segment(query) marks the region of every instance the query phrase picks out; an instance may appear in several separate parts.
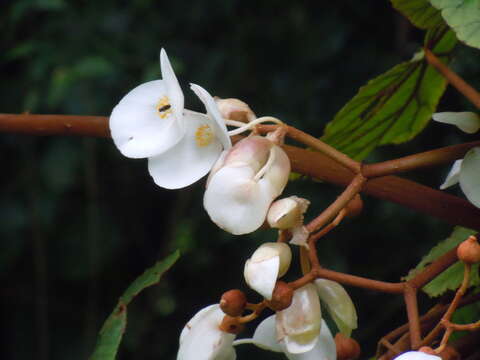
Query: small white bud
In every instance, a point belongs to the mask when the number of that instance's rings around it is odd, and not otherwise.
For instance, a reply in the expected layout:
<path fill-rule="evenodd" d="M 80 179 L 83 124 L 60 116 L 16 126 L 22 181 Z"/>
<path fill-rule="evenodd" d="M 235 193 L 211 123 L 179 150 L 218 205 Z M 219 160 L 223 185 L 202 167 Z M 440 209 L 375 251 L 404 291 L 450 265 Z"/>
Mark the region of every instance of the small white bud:
<path fill-rule="evenodd" d="M 268 213 L 267 218 L 269 225 L 273 228 L 277 228 L 283 230 L 295 227 L 301 225 L 303 222 L 303 215 L 310 203 L 308 200 L 294 196 L 281 199 L 274 202 L 271 206 Z"/>
<path fill-rule="evenodd" d="M 215 101 L 223 118 L 228 119 L 244 122 L 248 122 L 255 117 L 255 115 L 248 105 L 244 102 L 240 100 L 235 98 L 230 98 L 224 99 L 216 97 Z"/>

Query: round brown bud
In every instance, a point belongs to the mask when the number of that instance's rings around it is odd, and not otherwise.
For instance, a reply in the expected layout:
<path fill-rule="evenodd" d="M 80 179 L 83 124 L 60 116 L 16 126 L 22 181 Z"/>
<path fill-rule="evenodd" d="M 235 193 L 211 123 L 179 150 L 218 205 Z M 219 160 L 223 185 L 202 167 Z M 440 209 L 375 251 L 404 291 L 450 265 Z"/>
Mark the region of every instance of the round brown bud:
<path fill-rule="evenodd" d="M 341 333 L 337 333 L 335 336 L 335 341 L 337 352 L 337 360 L 353 360 L 359 358 L 360 354 L 361 354 L 361 350 L 360 346 L 357 341 L 352 338 L 347 337 Z"/>
<path fill-rule="evenodd" d="M 244 324 L 240 323 L 239 318 L 237 317 L 232 317 L 228 315 L 225 315 L 219 327 L 222 331 L 233 334 L 238 334 L 243 331 L 245 327 Z"/>
<path fill-rule="evenodd" d="M 288 308 L 291 304 L 294 290 L 285 282 L 281 281 L 277 281 L 275 287 L 273 291 L 271 300 L 267 302 L 268 307 L 275 311 L 280 311 Z"/>
<path fill-rule="evenodd" d="M 246 305 L 247 301 L 245 294 L 240 290 L 236 289 L 232 289 L 224 293 L 221 298 L 220 303 L 220 307 L 224 313 L 230 316 L 234 317 L 242 315 L 243 312 Z"/>
<path fill-rule="evenodd" d="M 457 255 L 460 260 L 468 264 L 472 264 L 480 262 L 480 245 L 477 240 L 476 236 L 470 236 L 467 240 L 463 241 L 457 248 Z"/>

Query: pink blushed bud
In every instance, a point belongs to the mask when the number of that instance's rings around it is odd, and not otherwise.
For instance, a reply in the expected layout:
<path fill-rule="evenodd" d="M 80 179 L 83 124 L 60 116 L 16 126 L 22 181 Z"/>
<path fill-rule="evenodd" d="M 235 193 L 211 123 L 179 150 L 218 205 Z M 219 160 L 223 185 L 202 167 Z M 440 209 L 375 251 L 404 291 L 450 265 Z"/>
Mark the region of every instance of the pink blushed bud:
<path fill-rule="evenodd" d="M 230 98 L 224 99 L 216 97 L 215 100 L 221 115 L 223 118 L 228 119 L 244 122 L 248 122 L 255 117 L 255 115 L 248 105 L 244 102 L 240 100 L 235 98 Z"/>

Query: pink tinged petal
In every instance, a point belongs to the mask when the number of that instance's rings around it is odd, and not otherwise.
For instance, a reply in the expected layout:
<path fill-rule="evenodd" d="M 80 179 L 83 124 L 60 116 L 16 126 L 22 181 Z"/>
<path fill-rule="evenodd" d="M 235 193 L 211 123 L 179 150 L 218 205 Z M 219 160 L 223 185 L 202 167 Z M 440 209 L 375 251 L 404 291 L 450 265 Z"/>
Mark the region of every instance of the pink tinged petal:
<path fill-rule="evenodd" d="M 204 104 L 206 108 L 208 115 L 214 120 L 215 124 L 215 129 L 216 135 L 219 139 L 225 149 L 231 149 L 232 145 L 227 129 L 226 125 L 212 96 L 203 88 L 195 84 L 191 84 L 191 88 Z"/>
<path fill-rule="evenodd" d="M 272 191 L 272 200 L 276 197 L 280 195 L 288 182 L 289 175 L 291 167 L 290 166 L 290 161 L 288 157 L 284 151 L 280 147 L 275 145 L 272 149 L 272 155 L 275 159 L 272 165 L 265 173 L 263 177 L 260 181 L 267 182 L 269 185 L 269 187 Z"/>
<path fill-rule="evenodd" d="M 160 54 L 160 63 L 162 75 L 163 81 L 164 79 L 167 94 L 174 113 L 178 121 L 182 121 L 182 117 L 184 105 L 184 96 L 178 81 L 165 51 L 162 47 Z"/>
<path fill-rule="evenodd" d="M 197 181 L 208 173 L 222 152 L 222 146 L 218 139 L 213 135 L 212 128 L 212 120 L 207 116 L 200 114 L 189 114 L 185 116 L 185 120 L 188 124 L 185 136 L 174 146 L 167 151 L 157 156 L 149 158 L 148 165 L 149 172 L 156 184 L 161 187 L 169 189 L 176 189 L 185 187 Z"/>
<path fill-rule="evenodd" d="M 223 332 L 219 328 L 220 323 L 225 315 L 217 303 L 203 309 L 192 318 L 187 324 L 183 330 L 180 337 L 180 347 L 177 356 L 177 360 L 234 360 L 236 355 L 232 345 L 235 335 Z"/>
<path fill-rule="evenodd" d="M 233 344 L 235 346 L 243 344 L 253 344 L 258 347 L 265 350 L 276 352 L 284 352 L 284 347 L 277 339 L 275 325 L 275 315 L 271 315 L 271 316 L 263 320 L 257 327 L 254 333 L 253 338 L 245 339 L 235 340 Z"/>
<path fill-rule="evenodd" d="M 472 134 L 477 132 L 480 128 L 480 117 L 476 113 L 470 112 L 442 112 L 440 113 L 436 113 L 432 115 L 433 120 L 443 123 L 452 124 L 456 126 L 461 130 L 467 133 Z"/>
<path fill-rule="evenodd" d="M 336 345 L 333 337 L 325 321 L 322 318 L 321 325 L 321 329 L 320 334 L 318 340 L 312 350 L 302 353 L 298 354 L 294 354 L 286 352 L 286 355 L 289 360 L 337 360 Z"/>
<path fill-rule="evenodd" d="M 221 228 L 233 234 L 238 235 L 249 233 L 254 231 L 262 225 L 265 219 L 268 208 L 272 200 L 272 196 L 268 184 L 253 181 L 254 173 L 249 166 L 233 167 L 225 166 L 216 172 L 211 179 L 204 195 L 204 207 L 212 220 Z"/>
<path fill-rule="evenodd" d="M 270 155 L 270 151 L 273 146 L 272 142 L 263 137 L 257 136 L 250 136 L 239 141 L 225 156 L 224 165 L 233 166 L 250 166 L 256 174 L 265 165 Z"/>
<path fill-rule="evenodd" d="M 393 359 L 396 360 L 440 360 L 442 359 L 438 356 L 433 355 L 418 351 L 408 351 Z"/>
<path fill-rule="evenodd" d="M 307 284 L 294 292 L 292 303 L 287 309 L 277 312 L 277 335 L 279 339 L 284 341 L 287 351 L 294 354 L 302 353 L 312 350 L 319 338 L 321 323 L 321 312 L 319 300 L 315 286 L 311 284 Z"/>
<path fill-rule="evenodd" d="M 340 331 L 346 336 L 350 336 L 352 330 L 357 328 L 357 313 L 354 305 L 350 297 L 342 285 L 333 281 L 325 279 L 317 279 L 314 283 L 321 301 L 326 305 L 328 310 Z"/>
<path fill-rule="evenodd" d="M 468 151 L 463 160 L 461 167 L 460 176 L 459 178 L 460 186 L 467 198 L 473 205 L 480 208 L 480 147 L 475 147 Z"/>
<path fill-rule="evenodd" d="M 272 295 L 278 275 L 280 261 L 279 256 L 276 256 L 265 261 L 255 262 L 250 259 L 246 261 L 244 271 L 244 277 L 249 287 L 256 291 L 268 300 L 271 300 Z"/>
<path fill-rule="evenodd" d="M 456 160 L 453 165 L 446 178 L 444 182 L 440 187 L 441 191 L 449 187 L 458 183 L 459 181 L 460 172 L 461 166 L 463 160 Z"/>
<path fill-rule="evenodd" d="M 165 83 L 161 80 L 155 80 L 140 85 L 129 92 L 114 108 L 110 117 L 109 124 L 113 141 L 122 154 L 127 157 L 134 158 L 143 158 L 157 155 L 167 150 L 176 144 L 183 136 L 185 131 L 181 123 L 180 124 L 174 116 L 159 117 L 157 106 L 159 100 L 166 95 Z"/>

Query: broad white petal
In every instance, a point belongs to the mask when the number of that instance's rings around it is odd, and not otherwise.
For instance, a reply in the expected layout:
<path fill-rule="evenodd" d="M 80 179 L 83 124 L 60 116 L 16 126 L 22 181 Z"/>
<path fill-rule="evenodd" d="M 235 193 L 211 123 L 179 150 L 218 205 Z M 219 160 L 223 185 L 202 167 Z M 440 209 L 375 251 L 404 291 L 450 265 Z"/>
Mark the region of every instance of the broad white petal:
<path fill-rule="evenodd" d="M 396 360 L 440 360 L 442 359 L 438 356 L 433 355 L 424 353 L 425 352 L 413 351 L 408 351 L 393 359 Z"/>
<path fill-rule="evenodd" d="M 187 130 L 185 136 L 174 146 L 167 151 L 157 156 L 150 157 L 148 163 L 149 172 L 156 184 L 161 187 L 169 189 L 178 189 L 189 185 L 197 181 L 208 173 L 222 152 L 222 145 L 214 136 L 212 130 L 212 121 L 208 116 L 199 114 L 198 115 L 190 114 L 185 116 L 185 121 Z"/>
<path fill-rule="evenodd" d="M 325 321 L 322 319 L 321 329 L 320 334 L 318 340 L 313 349 L 307 352 L 298 354 L 294 354 L 286 352 L 286 355 L 289 360 L 336 360 L 337 356 L 336 351 L 336 345 L 333 337 Z"/>
<path fill-rule="evenodd" d="M 449 187 L 458 183 L 459 181 L 460 172 L 461 166 L 463 160 L 456 160 L 453 165 L 448 174 L 444 182 L 440 187 L 441 191 Z"/>
<path fill-rule="evenodd" d="M 165 51 L 162 47 L 160 54 L 160 62 L 162 77 L 165 82 L 166 90 L 174 113 L 179 121 L 181 121 L 182 114 L 184 106 L 184 96 L 178 81 Z"/>
<path fill-rule="evenodd" d="M 183 329 L 180 339 L 180 347 L 177 356 L 177 360 L 230 360 L 235 359 L 235 353 L 232 349 L 232 345 L 235 335 L 223 332 L 219 329 L 219 325 L 225 315 L 217 303 L 201 311 L 186 325 L 187 330 Z"/>
<path fill-rule="evenodd" d="M 260 180 L 258 183 L 252 180 L 255 175 L 250 167 L 246 166 L 233 167 L 225 166 L 219 169 L 211 179 L 204 195 L 204 207 L 212 220 L 221 228 L 233 234 L 238 235 L 249 233 L 254 231 L 262 225 L 265 219 L 270 204 L 273 199 L 270 185 Z"/>
<path fill-rule="evenodd" d="M 476 132 L 480 129 L 480 117 L 476 113 L 470 112 L 442 112 L 440 113 L 436 113 L 432 115 L 433 120 L 443 123 L 452 124 L 457 126 L 458 128 L 467 133 L 472 134 Z"/>
<path fill-rule="evenodd" d="M 480 147 L 475 147 L 468 151 L 463 160 L 461 167 L 460 176 L 459 178 L 460 186 L 467 198 L 473 205 L 480 208 Z"/>
<path fill-rule="evenodd" d="M 244 277 L 249 287 L 256 291 L 268 300 L 271 300 L 273 291 L 278 277 L 280 262 L 280 256 L 276 256 L 269 259 L 257 262 L 253 261 L 250 259 L 246 261 L 244 271 Z"/>
<path fill-rule="evenodd" d="M 132 90 L 115 106 L 110 117 L 109 124 L 112 137 L 116 146 L 124 156 L 132 158 L 143 158 L 157 155 L 167 150 L 177 143 L 183 136 L 185 131 L 183 125 L 177 120 L 175 116 L 168 115 L 162 119 L 159 115 L 157 106 L 160 99 L 167 96 L 164 81 L 160 80 L 155 80 L 140 85 Z"/>
<path fill-rule="evenodd" d="M 227 129 L 226 125 L 212 96 L 203 88 L 195 84 L 191 84 L 191 88 L 204 104 L 206 108 L 207 112 L 214 120 L 216 124 L 216 135 L 220 140 L 226 150 L 232 147 L 232 145 Z"/>
<path fill-rule="evenodd" d="M 271 315 L 271 316 L 263 320 L 256 328 L 254 333 L 253 338 L 236 340 L 233 343 L 234 346 L 242 344 L 253 344 L 262 349 L 275 352 L 283 352 L 284 348 L 281 343 L 278 342 L 276 334 L 275 323 L 275 315 Z"/>
<path fill-rule="evenodd" d="M 271 150 L 271 156 L 275 157 L 271 166 L 265 173 L 263 177 L 260 181 L 268 182 L 274 198 L 280 195 L 288 182 L 291 167 L 289 158 L 281 147 L 275 145 Z"/>
<path fill-rule="evenodd" d="M 350 297 L 344 287 L 337 282 L 326 279 L 318 279 L 314 282 L 320 298 L 326 305 L 328 310 L 340 330 L 345 336 L 350 336 L 352 330 L 357 328 L 357 315 L 355 307 Z"/>

